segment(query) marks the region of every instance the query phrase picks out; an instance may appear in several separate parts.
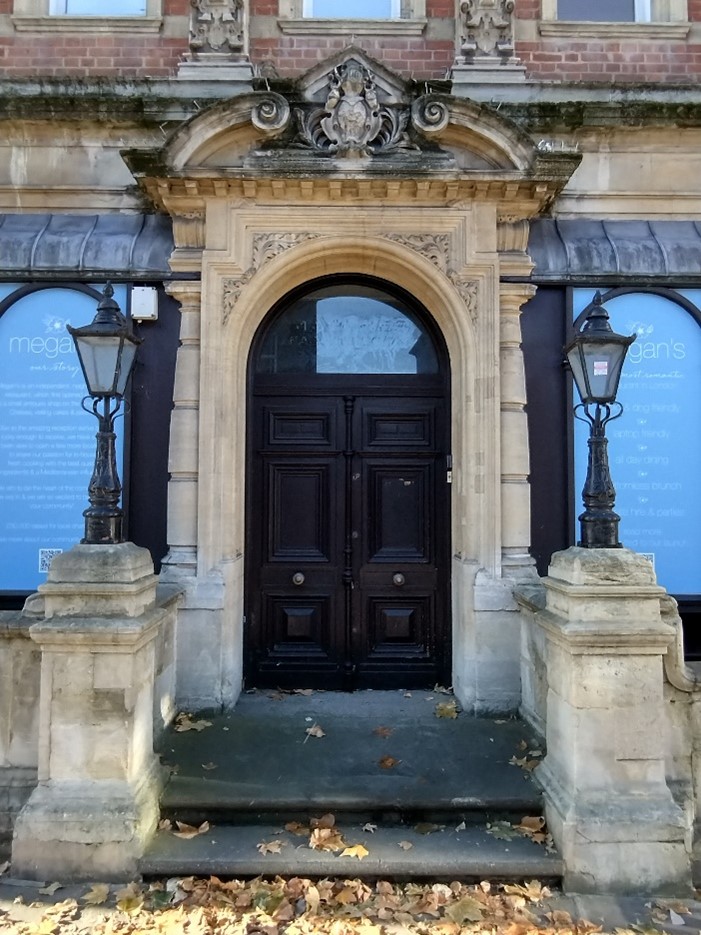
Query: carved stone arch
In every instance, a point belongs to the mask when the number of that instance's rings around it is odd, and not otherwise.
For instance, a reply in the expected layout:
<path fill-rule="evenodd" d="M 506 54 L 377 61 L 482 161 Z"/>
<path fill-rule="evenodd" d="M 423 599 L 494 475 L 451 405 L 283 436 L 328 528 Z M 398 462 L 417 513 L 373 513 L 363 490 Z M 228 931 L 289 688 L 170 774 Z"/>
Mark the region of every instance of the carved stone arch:
<path fill-rule="evenodd" d="M 238 440 L 245 437 L 245 409 L 248 351 L 258 328 L 270 308 L 295 289 L 317 278 L 338 273 L 366 275 L 397 285 L 410 293 L 430 312 L 446 343 L 451 371 L 452 406 L 457 415 L 454 427 L 453 449 L 457 466 L 454 491 L 456 501 L 452 531 L 454 548 L 462 555 L 469 555 L 482 566 L 490 567 L 498 546 L 499 510 L 489 513 L 478 509 L 472 499 L 477 488 L 498 503 L 499 473 L 493 433 L 488 427 L 498 419 L 497 375 L 489 367 L 489 357 L 478 350 L 487 344 L 498 354 L 498 337 L 490 320 L 473 320 L 467 308 L 460 282 L 455 283 L 429 259 L 408 247 L 380 235 L 370 238 L 324 237 L 295 244 L 268 261 L 244 283 L 225 325 L 218 314 L 231 270 L 224 266 L 210 272 L 203 294 L 203 307 L 213 310 L 203 328 L 208 334 L 208 369 L 221 375 L 221 380 L 202 380 L 201 418 L 213 428 L 219 444 L 200 450 L 200 474 L 233 487 L 239 497 L 244 497 L 245 457 Z M 244 552 L 243 500 L 222 523 L 222 504 L 232 499 L 220 488 L 200 504 L 213 512 L 208 518 L 200 514 L 200 559 L 209 569 Z M 487 270 L 472 268 L 468 276 L 476 291 L 487 288 Z M 479 481 L 472 474 L 472 465 L 481 464 Z M 464 523 L 464 516 L 481 517 L 472 523 Z M 486 450 L 479 452 L 476 439 L 482 439 Z"/>

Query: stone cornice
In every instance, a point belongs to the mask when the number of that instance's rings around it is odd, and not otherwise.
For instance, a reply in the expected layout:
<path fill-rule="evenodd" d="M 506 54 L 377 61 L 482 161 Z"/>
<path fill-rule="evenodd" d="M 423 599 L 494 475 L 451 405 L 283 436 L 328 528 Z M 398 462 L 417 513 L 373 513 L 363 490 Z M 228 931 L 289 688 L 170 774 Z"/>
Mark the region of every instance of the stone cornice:
<path fill-rule="evenodd" d="M 452 204 L 463 201 L 490 201 L 499 203 L 497 210 L 499 218 L 511 223 L 514 217 L 528 218 L 540 213 L 545 205 L 557 196 L 563 184 L 560 179 L 520 178 L 518 173 L 492 178 L 443 178 L 349 177 L 343 178 L 334 172 L 333 177 L 310 179 L 304 176 L 296 178 L 228 176 L 224 177 L 180 177 L 163 178 L 147 177 L 140 180 L 142 187 L 154 203 L 176 215 L 184 212 L 189 216 L 203 215 L 205 200 L 210 197 L 238 199 L 269 203 L 314 203 L 375 204 L 380 200 L 397 204 Z"/>

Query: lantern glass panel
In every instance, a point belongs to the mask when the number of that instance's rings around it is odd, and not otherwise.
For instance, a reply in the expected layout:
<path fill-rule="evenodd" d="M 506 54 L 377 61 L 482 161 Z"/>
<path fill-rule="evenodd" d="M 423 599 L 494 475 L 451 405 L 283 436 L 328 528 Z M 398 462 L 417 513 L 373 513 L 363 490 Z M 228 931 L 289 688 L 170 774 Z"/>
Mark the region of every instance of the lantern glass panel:
<path fill-rule="evenodd" d="M 115 376 L 118 363 L 120 348 L 122 342 L 120 338 L 112 336 L 82 335 L 76 337 L 76 344 L 83 368 L 89 393 L 93 396 L 112 395 L 114 391 Z"/>
<path fill-rule="evenodd" d="M 119 364 L 119 372 L 117 376 L 116 387 L 116 394 L 120 396 L 124 395 L 126 387 L 134 362 L 138 345 L 127 338 L 123 342 L 122 352 Z"/>
<path fill-rule="evenodd" d="M 616 396 L 623 362 L 628 345 L 612 341 L 610 342 L 600 342 L 584 345 L 583 349 L 590 401 L 604 403 L 612 402 Z"/>

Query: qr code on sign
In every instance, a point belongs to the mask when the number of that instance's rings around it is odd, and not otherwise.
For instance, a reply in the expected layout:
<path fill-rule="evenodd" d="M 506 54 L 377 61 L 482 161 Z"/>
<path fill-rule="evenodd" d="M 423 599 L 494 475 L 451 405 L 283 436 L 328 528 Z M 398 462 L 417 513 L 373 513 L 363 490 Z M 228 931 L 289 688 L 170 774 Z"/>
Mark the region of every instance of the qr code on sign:
<path fill-rule="evenodd" d="M 39 550 L 39 567 L 38 569 L 40 573 L 48 573 L 52 559 L 63 551 L 62 549 L 53 549 L 43 548 Z"/>

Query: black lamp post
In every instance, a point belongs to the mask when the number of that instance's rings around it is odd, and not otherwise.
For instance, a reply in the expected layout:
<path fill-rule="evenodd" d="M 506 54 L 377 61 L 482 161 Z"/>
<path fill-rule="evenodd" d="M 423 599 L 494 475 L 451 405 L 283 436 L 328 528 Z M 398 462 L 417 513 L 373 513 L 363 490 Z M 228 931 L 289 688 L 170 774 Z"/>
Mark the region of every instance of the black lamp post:
<path fill-rule="evenodd" d="M 134 363 L 137 347 L 142 341 L 132 333 L 131 326 L 113 298 L 114 291 L 111 284 L 107 282 L 92 324 L 79 328 L 66 326 L 74 341 L 89 394 L 82 400 L 82 407 L 98 419 L 97 445 L 94 468 L 88 489 L 90 507 L 85 510 L 85 537 L 80 541 L 85 544 L 114 544 L 122 542 L 123 511 L 118 505 L 122 489 L 117 470 L 115 444 L 114 420 L 121 406 L 126 386 Z"/>
<path fill-rule="evenodd" d="M 621 415 L 623 406 L 615 400 L 624 361 L 628 348 L 635 339 L 635 335 L 627 337 L 613 332 L 610 326 L 608 313 L 602 303 L 601 293 L 597 292 L 587 311 L 586 317 L 581 329 L 564 349 L 581 401 L 574 409 L 576 418 L 588 422 L 590 429 L 587 476 L 582 493 L 585 509 L 579 517 L 581 541 L 577 545 L 587 548 L 621 548 L 618 538 L 619 516 L 613 511 L 615 492 L 609 470 L 605 429 L 607 423 Z M 584 413 L 584 417 L 578 414 L 578 410 Z"/>

